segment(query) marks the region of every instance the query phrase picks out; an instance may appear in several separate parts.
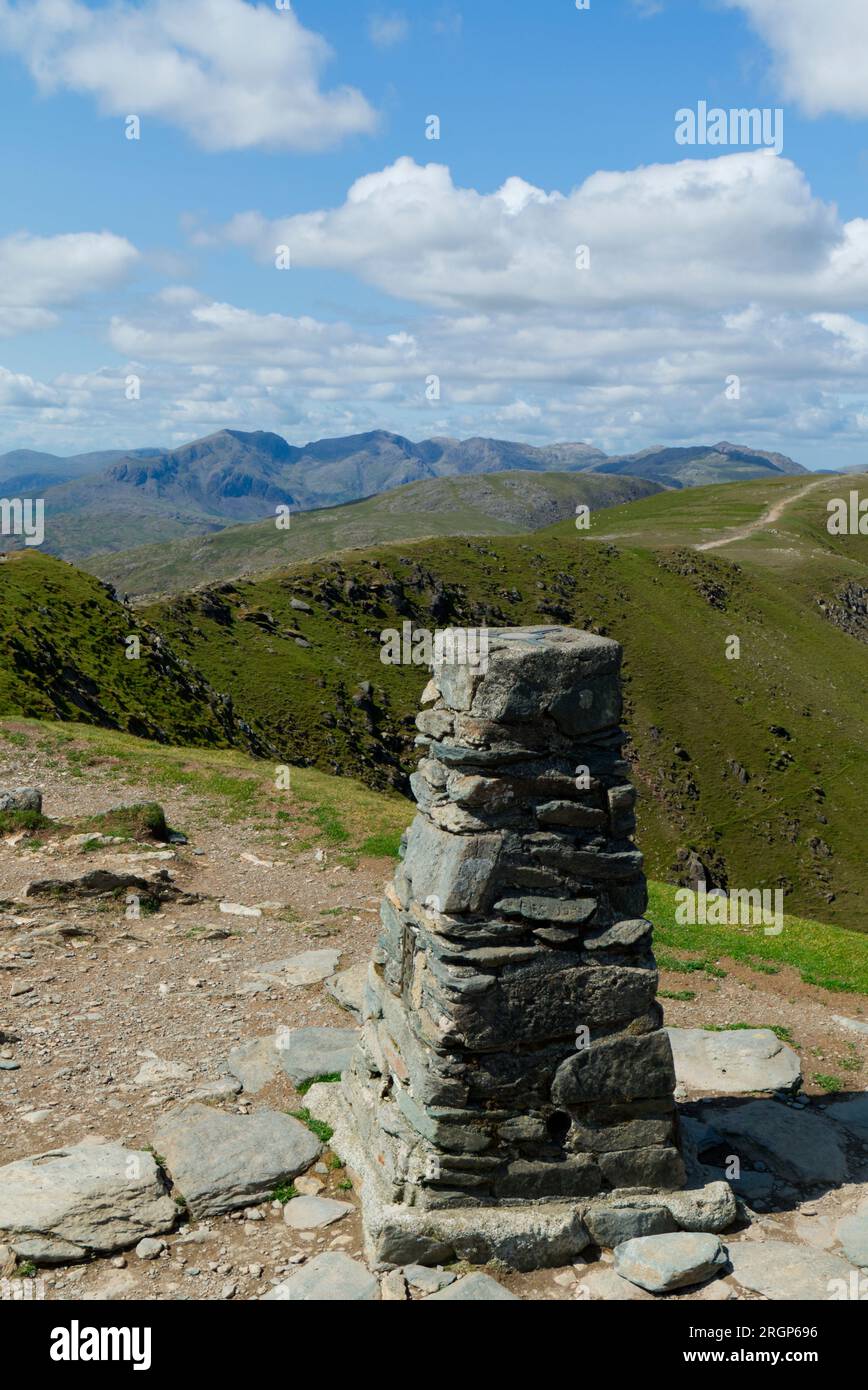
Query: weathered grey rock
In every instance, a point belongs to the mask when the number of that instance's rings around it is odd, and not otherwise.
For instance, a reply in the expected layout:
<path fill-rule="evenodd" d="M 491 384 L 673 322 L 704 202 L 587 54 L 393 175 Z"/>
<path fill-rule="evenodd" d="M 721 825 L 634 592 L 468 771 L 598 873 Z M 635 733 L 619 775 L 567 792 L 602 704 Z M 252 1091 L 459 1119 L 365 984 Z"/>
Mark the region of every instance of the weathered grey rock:
<path fill-rule="evenodd" d="M 165 1242 L 161 1240 L 151 1237 L 146 1237 L 139 1241 L 135 1248 L 136 1255 L 140 1260 L 149 1261 L 157 1259 L 166 1247 Z"/>
<path fill-rule="evenodd" d="M 825 1115 L 864 1142 L 868 1143 L 868 1091 L 862 1094 L 839 1100 L 834 1100 L 826 1106 Z"/>
<path fill-rule="evenodd" d="M 662 1193 L 660 1199 L 682 1230 L 692 1232 L 719 1233 L 728 1229 L 735 1222 L 738 1212 L 736 1197 L 727 1181 L 714 1181 L 701 1188 Z"/>
<path fill-rule="evenodd" d="M 307 1169 L 318 1157 L 322 1145 L 306 1127 L 292 1117 L 265 1110 L 247 1116 L 228 1114 L 209 1106 L 196 1103 L 178 1107 L 160 1120 L 155 1134 L 155 1148 L 163 1155 L 176 1187 L 185 1198 L 191 1214 L 197 1218 L 219 1214 L 266 1199 L 279 1186 Z"/>
<path fill-rule="evenodd" d="M 456 835 L 440 829 L 420 815 L 414 822 L 409 835 L 404 867 L 413 887 L 414 896 L 421 903 L 434 902 L 441 912 L 475 912 L 487 906 L 490 901 L 496 869 L 503 842 L 500 833 L 472 836 Z"/>
<path fill-rule="evenodd" d="M 517 1297 L 488 1275 L 481 1273 L 472 1273 L 428 1296 L 424 1301 L 519 1301 Z"/>
<path fill-rule="evenodd" d="M 854 1297 L 853 1289 L 859 1290 L 859 1272 L 842 1259 L 819 1249 L 775 1240 L 730 1242 L 728 1252 L 734 1278 L 743 1287 L 775 1301 L 839 1301 Z"/>
<path fill-rule="evenodd" d="M 798 1054 L 769 1030 L 753 1029 L 720 1031 L 668 1028 L 667 1032 L 671 1042 L 677 1082 L 691 1091 L 706 1094 L 746 1094 L 758 1092 L 797 1089 L 801 1082 L 801 1064 Z"/>
<path fill-rule="evenodd" d="M 141 1238 L 162 1234 L 172 1230 L 178 1210 L 168 1193 L 152 1154 L 128 1150 L 117 1144 L 86 1142 L 21 1159 L 0 1168 L 0 1236 L 20 1258 L 43 1264 L 65 1263 L 134 1246 Z"/>
<path fill-rule="evenodd" d="M 134 1084 L 141 1086 L 156 1086 L 166 1083 L 172 1083 L 190 1081 L 193 1074 L 190 1068 L 185 1064 L 152 1056 L 143 1062 L 137 1074 L 133 1079 Z"/>
<path fill-rule="evenodd" d="M 377 1278 L 358 1262 L 339 1252 L 327 1252 L 314 1258 L 298 1272 L 263 1296 L 261 1301 L 376 1301 L 379 1297 L 379 1284 Z"/>
<path fill-rule="evenodd" d="M 558 1070 L 551 1095 L 557 1105 L 572 1105 L 600 1100 L 611 1101 L 631 1101 L 670 1095 L 675 1086 L 671 1051 L 665 1030 L 641 1036 L 624 1036 L 611 1040 L 605 1040 L 573 1053 Z"/>
<path fill-rule="evenodd" d="M 329 1226 L 344 1218 L 353 1210 L 352 1204 L 332 1200 L 313 1195 L 307 1195 L 292 1199 L 284 1206 L 283 1215 L 284 1222 L 292 1229 L 301 1230 L 313 1230 Z"/>
<path fill-rule="evenodd" d="M 704 1283 L 721 1272 L 727 1262 L 726 1253 L 717 1236 L 681 1232 L 673 1234 L 653 1235 L 630 1240 L 616 1248 L 614 1252 L 614 1267 L 617 1274 L 652 1293 L 663 1293 Z"/>
<path fill-rule="evenodd" d="M 228 1073 L 237 1080 L 246 1093 L 254 1094 L 260 1091 L 278 1075 L 281 1069 L 280 1055 L 278 1050 L 279 1034 L 273 1033 L 263 1037 L 249 1040 L 239 1044 L 230 1052 L 226 1065 Z"/>
<path fill-rule="evenodd" d="M 340 1006 L 359 1020 L 362 1019 L 364 995 L 368 979 L 368 963 L 363 963 L 351 967 L 332 976 L 326 983 L 326 990 Z"/>
<path fill-rule="evenodd" d="M 868 1022 L 851 1019 L 845 1016 L 836 1015 L 832 1015 L 832 1021 L 847 1031 L 859 1034 L 864 1036 L 868 1034 Z"/>
<path fill-rule="evenodd" d="M 384 1273 L 380 1279 L 380 1295 L 381 1301 L 408 1301 L 408 1288 L 402 1272 L 396 1269 Z"/>
<path fill-rule="evenodd" d="M 618 1275 L 612 1267 L 603 1265 L 591 1266 L 588 1273 L 580 1278 L 579 1287 L 582 1297 L 594 1301 L 652 1301 L 654 1296 L 641 1287 Z"/>
<path fill-rule="evenodd" d="M 112 871 L 104 869 L 95 869 L 73 879 L 50 879 L 31 882 L 25 887 L 25 897 L 49 897 L 56 898 L 79 897 L 115 897 L 128 892 L 134 893 L 146 900 L 156 902 L 171 901 L 198 902 L 198 895 L 181 892 L 174 884 L 168 871 L 162 869 L 152 879 L 145 879 L 129 870 Z"/>
<path fill-rule="evenodd" d="M 703 1108 L 703 1119 L 733 1145 L 733 1155 L 764 1163 L 778 1179 L 785 1179 L 797 1185 L 840 1184 L 847 1176 L 847 1159 L 840 1131 L 822 1115 L 771 1100 L 758 1100 L 728 1107 L 712 1105 Z"/>
<path fill-rule="evenodd" d="M 285 987 L 300 987 L 320 983 L 334 974 L 341 957 L 341 951 L 333 949 L 305 951 L 292 957 L 271 961 L 255 967 L 246 974 L 260 977 Z"/>
<path fill-rule="evenodd" d="M 407 1283 L 417 1292 L 428 1295 L 436 1293 L 454 1283 L 458 1279 L 456 1275 L 443 1269 L 429 1268 L 415 1264 L 405 1266 L 402 1272 Z"/>
<path fill-rule="evenodd" d="M 591 1207 L 584 1214 L 585 1224 L 595 1244 L 603 1248 L 612 1249 L 636 1238 L 678 1231 L 679 1227 L 673 1216 L 664 1206 L 641 1207 L 600 1204 Z"/>
<path fill-rule="evenodd" d="M 30 811 L 41 813 L 42 809 L 42 793 L 40 789 L 29 787 L 21 787 L 17 788 L 0 790 L 0 812 L 21 812 Z"/>
<path fill-rule="evenodd" d="M 848 1260 L 863 1268 L 868 1268 L 868 1202 L 864 1202 L 854 1213 L 840 1220 L 836 1229 L 836 1235 Z"/>
<path fill-rule="evenodd" d="M 241 1081 L 234 1077 L 225 1076 L 214 1081 L 204 1083 L 188 1094 L 187 1099 L 191 1101 L 212 1101 L 227 1100 L 238 1094 L 243 1089 Z"/>
<path fill-rule="evenodd" d="M 353 1049 L 358 1040 L 358 1029 L 353 1028 L 345 1029 L 309 1027 L 281 1033 L 278 1040 L 278 1052 L 279 1064 L 295 1086 L 323 1077 L 342 1073 L 348 1068 Z"/>

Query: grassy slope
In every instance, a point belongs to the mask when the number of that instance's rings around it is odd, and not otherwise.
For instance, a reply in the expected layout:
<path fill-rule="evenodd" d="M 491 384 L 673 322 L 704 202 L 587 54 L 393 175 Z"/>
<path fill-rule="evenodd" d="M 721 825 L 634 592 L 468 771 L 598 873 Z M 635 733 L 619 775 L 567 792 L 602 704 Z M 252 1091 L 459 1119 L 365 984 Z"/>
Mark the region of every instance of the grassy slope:
<path fill-rule="evenodd" d="M 240 740 L 229 713 L 195 671 L 181 666 L 169 650 L 155 643 L 155 635 L 112 598 L 101 582 L 54 558 L 31 550 L 11 553 L 0 563 L 0 714 L 23 714 L 38 718 L 78 719 L 124 729 L 163 740 L 224 746 Z M 131 634 L 141 635 L 141 659 L 127 660 L 126 637 Z"/>
<path fill-rule="evenodd" d="M 262 572 L 347 549 L 437 535 L 506 535 L 530 531 L 574 514 L 579 503 L 600 509 L 656 490 L 656 484 L 630 478 L 568 473 L 520 471 L 478 476 L 450 477 L 406 485 L 365 501 L 294 515 L 289 531 L 278 530 L 273 519 L 158 545 L 147 545 L 121 553 L 92 555 L 83 566 L 129 595 L 173 593 L 248 573 Z"/>
<path fill-rule="evenodd" d="M 866 576 L 863 539 L 832 546 L 825 532 L 825 489 L 795 508 L 773 535 L 736 547 L 738 566 L 725 550 L 703 555 L 677 549 L 700 525 L 716 532 L 762 515 L 781 488 L 792 495 L 805 481 L 790 478 L 656 497 L 595 519 L 598 535 L 620 529 L 625 539 L 615 547 L 579 535 L 569 523 L 529 537 L 477 541 L 434 539 L 396 549 L 381 548 L 239 584 L 223 597 L 223 615 L 208 617 L 195 596 L 146 610 L 219 689 L 231 689 L 238 709 L 279 742 L 287 758 L 306 757 L 322 767 L 385 786 L 393 775 L 395 754 L 412 766 L 413 715 L 426 677 L 424 669 L 382 666 L 378 633 L 409 618 L 421 626 L 488 622 L 492 625 L 560 621 L 605 632 L 624 643 L 628 723 L 641 790 L 640 835 L 653 875 L 671 879 L 677 849 L 694 848 L 736 887 L 784 886 L 791 908 L 868 930 L 868 909 L 862 884 L 864 793 L 868 771 L 868 723 L 864 706 L 865 646 L 828 623 L 815 605 L 818 594 L 833 595 L 849 577 Z M 373 708 L 367 712 L 352 701 L 360 680 L 373 685 Z M 732 634 L 742 638 L 742 660 L 726 661 L 725 643 Z M 248 619 L 251 611 L 270 614 L 276 630 L 269 632 Z M 311 615 L 291 610 L 293 595 L 312 603 Z M 743 786 L 730 764 L 743 767 L 751 780 Z M 301 632 L 311 647 L 299 647 L 291 632 Z M 841 484 L 829 479 L 828 493 L 835 496 Z"/>
<path fill-rule="evenodd" d="M 290 791 L 275 796 L 271 767 L 235 751 L 159 747 L 124 734 L 83 726 L 16 719 L 0 721 L 0 765 L 13 764 L 18 753 L 40 753 L 65 766 L 70 775 L 86 779 L 95 768 L 102 777 L 108 772 L 118 785 L 149 786 L 154 794 L 184 786 L 196 793 L 223 822 L 252 821 L 265 840 L 284 841 L 288 824 L 310 836 L 294 846 L 300 851 L 315 843 L 330 848 L 337 857 L 351 865 L 361 856 L 393 858 L 412 812 L 404 798 L 375 792 L 351 779 L 337 779 L 312 768 L 293 768 Z M 663 965 L 671 965 L 669 953 L 678 952 L 677 968 L 718 968 L 721 960 L 743 961 L 762 972 L 791 964 L 807 982 L 832 990 L 851 990 L 868 995 L 868 951 L 863 937 L 814 921 L 787 915 L 781 936 L 767 937 L 758 929 L 726 927 L 686 927 L 676 924 L 674 889 L 665 884 L 651 882 L 649 914 L 654 923 L 658 958 Z"/>
<path fill-rule="evenodd" d="M 80 724 L 15 718 L 0 720 L 0 764 L 14 764 L 17 749 L 43 755 L 65 765 L 70 776 L 86 779 L 95 769 L 102 778 L 108 773 L 119 788 L 118 801 L 124 801 L 122 786 L 149 786 L 154 794 L 185 788 L 202 799 L 209 812 L 225 823 L 253 821 L 256 829 L 275 843 L 285 839 L 286 826 L 302 824 L 314 843 L 329 848 L 350 862 L 362 855 L 397 857 L 399 841 L 411 815 L 406 800 L 394 794 L 377 793 L 350 779 L 337 779 L 312 768 L 292 768 L 288 791 L 275 792 L 273 765 L 236 750 L 189 747 L 165 747 L 119 732 Z M 309 846 L 304 840 L 294 847 L 301 851 Z"/>

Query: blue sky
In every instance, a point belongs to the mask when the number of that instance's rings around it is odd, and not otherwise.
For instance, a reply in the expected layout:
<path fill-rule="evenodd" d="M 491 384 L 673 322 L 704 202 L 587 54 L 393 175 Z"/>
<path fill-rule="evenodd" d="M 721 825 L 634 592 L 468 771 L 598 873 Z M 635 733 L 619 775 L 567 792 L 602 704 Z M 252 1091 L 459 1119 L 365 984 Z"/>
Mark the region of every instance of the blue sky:
<path fill-rule="evenodd" d="M 611 451 L 727 438 L 789 453 L 813 467 L 865 459 L 868 274 L 868 10 L 861 0 L 664 0 L 592 0 L 586 11 L 565 0 L 530 6 L 482 0 L 419 6 L 297 0 L 290 11 L 245 0 L 148 0 L 120 5 L 61 0 L 0 0 L 0 450 L 30 446 L 60 452 L 181 442 L 221 427 L 274 429 L 295 441 L 383 426 L 412 436 L 488 434 L 529 440 L 586 439 Z M 708 107 L 783 109 L 782 156 L 747 145 L 681 147 L 674 139 L 676 110 Z M 139 114 L 141 139 L 125 138 L 126 115 Z M 277 246 L 290 246 L 292 269 L 275 269 Z M 426 117 L 440 117 L 440 140 L 425 139 Z M 576 268 L 578 244 L 589 245 L 590 267 Z"/>

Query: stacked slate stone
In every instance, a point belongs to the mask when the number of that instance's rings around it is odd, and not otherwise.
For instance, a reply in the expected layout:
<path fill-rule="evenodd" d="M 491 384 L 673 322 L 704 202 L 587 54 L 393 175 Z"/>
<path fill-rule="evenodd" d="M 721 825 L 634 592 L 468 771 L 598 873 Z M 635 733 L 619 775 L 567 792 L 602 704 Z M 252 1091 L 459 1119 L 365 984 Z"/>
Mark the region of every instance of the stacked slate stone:
<path fill-rule="evenodd" d="M 378 1202 L 426 1211 L 569 1201 L 627 1188 L 677 1189 L 685 1179 L 675 1135 L 673 1056 L 661 1022 L 642 860 L 633 840 L 635 796 L 622 753 L 619 644 L 564 627 L 491 631 L 487 669 L 437 663 L 417 722 L 424 755 L 412 782 L 419 812 L 408 834 L 405 855 L 381 907 L 382 931 L 370 976 L 365 1027 L 343 1090 Z"/>

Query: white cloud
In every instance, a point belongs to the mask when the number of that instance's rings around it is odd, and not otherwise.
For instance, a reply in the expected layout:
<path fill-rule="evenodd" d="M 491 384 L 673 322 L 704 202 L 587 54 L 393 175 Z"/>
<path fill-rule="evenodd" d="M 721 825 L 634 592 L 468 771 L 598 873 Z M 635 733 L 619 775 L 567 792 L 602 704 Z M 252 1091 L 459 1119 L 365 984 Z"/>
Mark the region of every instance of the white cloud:
<path fill-rule="evenodd" d="M 32 408 L 37 407 L 45 408 L 61 403 L 63 397 L 55 389 L 26 375 L 12 373 L 4 367 L 0 366 L 0 407 Z"/>
<path fill-rule="evenodd" d="M 113 315 L 108 340 L 121 363 L 98 373 L 46 381 L 44 403 L 0 408 L 4 440 L 50 444 L 65 424 L 64 447 L 177 441 L 221 427 L 270 428 L 296 441 L 384 426 L 412 436 L 490 434 L 530 440 L 587 439 L 614 453 L 657 441 L 692 442 L 729 438 L 800 454 L 803 444 L 821 463 L 820 443 L 832 439 L 853 453 L 862 448 L 868 405 L 868 222 L 840 220 L 835 208 L 814 197 L 802 173 L 790 162 L 758 151 L 709 160 L 597 174 L 570 193 L 544 191 L 514 177 L 493 194 L 456 186 L 447 168 L 404 161 L 356 181 L 339 207 L 275 222 L 248 213 L 212 238 L 251 248 L 274 277 L 274 246 L 288 241 L 294 253 L 289 283 L 312 265 L 345 271 L 413 304 L 410 312 L 384 297 L 368 327 L 301 314 L 256 312 L 242 304 L 212 299 L 182 281 Z M 129 404 L 122 389 L 127 371 L 142 377 L 142 400 Z M 575 246 L 586 242 L 592 249 L 590 272 L 575 269 Z M 728 401 L 724 387 L 732 374 L 741 379 L 741 399 Z M 432 403 L 425 395 L 429 377 L 440 377 L 442 399 Z"/>
<path fill-rule="evenodd" d="M 708 160 L 688 160 L 625 171 L 595 173 L 572 193 L 546 192 L 514 177 L 492 194 L 456 186 L 447 167 L 435 164 L 420 166 L 408 157 L 355 181 L 341 206 L 270 222 L 255 212 L 238 215 L 224 230 L 223 237 L 270 261 L 277 245 L 289 244 L 295 268 L 321 267 L 351 272 L 389 294 L 443 309 L 486 312 L 532 310 L 543 306 L 571 312 L 611 307 L 653 305 L 699 310 L 752 302 L 823 309 L 868 305 L 868 221 L 840 222 L 835 208 L 814 197 L 802 172 L 793 163 L 765 151 L 749 151 Z M 576 269 L 578 246 L 590 247 L 590 270 Z"/>
<path fill-rule="evenodd" d="M 374 15 L 370 17 L 368 24 L 369 36 L 376 47 L 387 48 L 395 46 L 405 41 L 409 35 L 409 22 L 403 14 L 395 13 L 390 15 Z"/>
<path fill-rule="evenodd" d="M 863 0 L 723 0 L 729 7 L 743 10 L 756 30 L 772 51 L 776 75 L 785 98 L 796 101 L 811 115 L 834 113 L 859 117 L 868 115 L 868 4 Z"/>
<path fill-rule="evenodd" d="M 92 294 L 112 288 L 127 279 L 139 262 L 139 253 L 130 242 L 109 232 L 75 233 L 44 237 L 20 233 L 0 239 L 0 279 L 3 301 L 0 305 L 0 336 L 53 326 L 58 320 L 53 308 L 73 304 Z"/>
<path fill-rule="evenodd" d="M 14 439 L 47 445 L 65 423 L 64 449 L 110 443 L 151 443 L 192 438 L 222 426 L 273 429 L 297 441 L 384 426 L 420 439 L 433 434 L 491 434 L 543 443 L 554 438 L 591 440 L 613 453 L 656 441 L 693 442 L 728 437 L 774 448 L 833 437 L 862 446 L 861 418 L 868 414 L 868 331 L 849 314 L 807 315 L 749 305 L 738 312 L 693 312 L 644 306 L 558 315 L 545 306 L 538 313 L 438 314 L 414 321 L 414 332 L 362 332 L 350 325 L 276 313 L 264 314 L 188 292 L 156 296 L 132 316 L 115 316 L 110 339 L 123 364 L 94 374 L 67 374 L 47 383 L 25 383 L 0 401 L 5 447 Z M 141 377 L 142 400 L 130 404 L 122 390 L 128 371 Z M 742 400 L 727 401 L 724 387 L 732 372 L 742 380 Z M 440 376 L 442 399 L 432 406 L 424 392 L 431 374 Z"/>
<path fill-rule="evenodd" d="M 372 131 L 377 117 L 363 95 L 352 87 L 323 90 L 320 77 L 332 51 L 322 37 L 303 26 L 292 10 L 234 0 L 147 0 L 137 7 L 114 0 L 104 8 L 92 9 L 78 0 L 0 0 L 0 46 L 20 56 L 43 92 L 65 89 L 93 96 L 105 114 L 151 116 L 178 126 L 207 150 L 228 150 L 255 147 L 316 150 L 332 145 L 349 134 Z"/>

